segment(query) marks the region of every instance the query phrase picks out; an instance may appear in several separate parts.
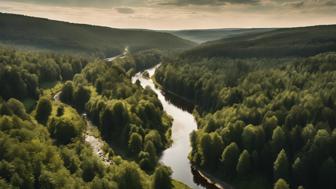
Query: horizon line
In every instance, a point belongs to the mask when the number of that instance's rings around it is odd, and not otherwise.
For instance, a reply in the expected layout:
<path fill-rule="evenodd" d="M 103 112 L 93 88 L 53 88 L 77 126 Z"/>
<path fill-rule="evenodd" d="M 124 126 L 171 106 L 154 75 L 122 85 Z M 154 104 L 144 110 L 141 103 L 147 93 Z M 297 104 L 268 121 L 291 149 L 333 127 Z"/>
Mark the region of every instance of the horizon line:
<path fill-rule="evenodd" d="M 107 25 L 93 24 L 82 22 L 74 22 L 65 20 L 57 19 L 53 19 L 45 17 L 41 17 L 30 15 L 16 13 L 0 11 L 0 14 L 4 14 L 11 15 L 27 17 L 39 19 L 43 19 L 53 21 L 66 23 L 70 24 L 83 25 L 97 27 L 103 27 L 112 29 L 129 30 L 148 30 L 162 32 L 184 31 L 203 30 L 234 30 L 255 29 L 280 29 L 301 28 L 308 27 L 327 26 L 331 26 L 336 25 L 336 23 L 325 24 L 307 25 L 287 26 L 266 27 L 255 27 L 251 26 L 247 27 L 230 27 L 224 28 L 226 27 L 214 28 L 193 28 L 177 29 L 179 28 L 171 29 L 164 29 L 146 28 L 126 27 L 115 27 Z"/>

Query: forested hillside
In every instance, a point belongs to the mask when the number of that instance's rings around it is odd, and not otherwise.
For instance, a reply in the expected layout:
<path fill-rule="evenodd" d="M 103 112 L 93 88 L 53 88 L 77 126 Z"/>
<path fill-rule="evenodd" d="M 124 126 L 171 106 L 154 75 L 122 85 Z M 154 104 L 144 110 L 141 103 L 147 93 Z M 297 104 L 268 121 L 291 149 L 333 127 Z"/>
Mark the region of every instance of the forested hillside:
<path fill-rule="evenodd" d="M 129 55 L 121 60 L 116 59 L 114 63 L 101 60 L 85 59 L 61 55 L 40 53 L 24 52 L 2 48 L 0 56 L 1 63 L 0 76 L 1 80 L 0 115 L 0 188 L 90 188 L 94 189 L 107 188 L 125 189 L 132 188 L 136 189 L 157 188 L 188 188 L 182 184 L 170 179 L 171 170 L 167 167 L 158 164 L 158 158 L 161 152 L 171 144 L 170 136 L 171 118 L 162 110 L 162 106 L 153 91 L 131 83 L 128 70 L 145 68 L 144 59 L 157 59 L 157 53 L 147 52 L 147 56 Z M 102 142 L 103 157 L 95 153 L 91 143 L 87 141 L 88 136 Z M 27 111 L 22 103 L 28 98 L 32 98 L 38 101 L 31 111 Z M 51 84 L 42 89 L 41 84 L 45 81 L 59 81 L 57 85 Z M 88 120 L 92 119 L 93 125 L 89 124 L 83 113 L 87 114 Z M 126 65 L 134 65 L 126 69 Z M 59 101 L 57 95 L 60 91 Z"/>
<path fill-rule="evenodd" d="M 199 43 L 202 43 L 210 41 L 219 40 L 224 38 L 228 38 L 240 35 L 251 33 L 258 33 L 272 30 L 274 29 L 262 28 L 254 28 L 242 29 L 236 28 L 238 29 L 198 29 L 190 30 L 164 31 L 170 33 L 182 38 Z"/>
<path fill-rule="evenodd" d="M 335 25 L 328 25 L 324 26 L 316 26 L 297 28 L 289 28 L 279 29 L 257 33 L 253 33 L 241 35 L 225 39 L 209 42 L 196 47 L 182 54 L 186 57 L 193 58 L 197 57 L 202 58 L 222 57 L 239 58 L 270 58 L 293 57 L 305 57 L 314 55 L 325 52 L 335 51 L 336 49 L 336 27 Z"/>
<path fill-rule="evenodd" d="M 135 51 L 154 48 L 169 50 L 181 49 L 190 47 L 194 45 L 194 43 L 177 37 L 173 35 L 166 33 L 147 30 L 125 29 L 115 29 L 111 28 L 79 24 L 75 24 L 44 19 L 17 15 L 0 13 L 0 44 L 7 45 L 23 48 L 67 52 L 73 52 L 85 54 L 94 54 L 106 57 L 110 57 L 123 51 L 125 47 L 129 47 L 130 51 Z"/>
<path fill-rule="evenodd" d="M 192 150 L 189 158 L 193 164 L 232 184 L 237 188 L 298 188 L 312 189 L 317 188 L 325 188 L 332 189 L 336 187 L 336 153 L 335 149 L 336 141 L 336 53 L 326 53 L 307 58 L 285 59 L 227 59 L 219 58 L 205 59 L 198 61 L 187 59 L 176 59 L 166 60 L 155 73 L 155 79 L 164 88 L 189 99 L 196 105 L 195 114 L 199 129 L 191 134 Z"/>

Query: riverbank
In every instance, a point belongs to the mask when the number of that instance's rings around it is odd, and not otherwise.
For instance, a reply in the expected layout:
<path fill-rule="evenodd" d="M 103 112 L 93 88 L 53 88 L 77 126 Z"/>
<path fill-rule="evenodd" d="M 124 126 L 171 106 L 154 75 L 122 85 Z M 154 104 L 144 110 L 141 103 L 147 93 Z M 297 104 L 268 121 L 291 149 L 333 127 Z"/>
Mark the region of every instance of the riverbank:
<path fill-rule="evenodd" d="M 94 154 L 103 162 L 105 166 L 112 166 L 116 164 L 113 162 L 113 158 L 110 158 L 110 154 L 106 151 L 105 151 L 103 146 L 108 145 L 102 138 L 100 134 L 100 132 L 95 125 L 93 125 L 91 121 L 87 117 L 85 113 L 80 117 L 85 121 L 86 127 L 86 131 L 82 134 L 84 134 L 84 140 L 91 148 Z M 177 180 L 173 179 L 172 180 L 172 185 L 173 185 L 172 189 L 192 189 L 183 183 Z M 70 106 L 60 101 L 60 96 L 61 92 L 57 92 L 55 93 L 51 93 L 51 99 L 53 99 L 56 103 L 60 103 L 65 106 Z"/>
<path fill-rule="evenodd" d="M 194 176 L 195 180 L 199 182 L 199 183 L 196 184 L 200 184 L 204 186 L 208 189 L 234 189 L 233 187 L 217 178 L 209 173 L 208 173 L 205 171 L 196 167 L 197 166 L 192 166 L 192 172 Z M 159 83 L 158 83 L 153 75 L 151 78 L 156 88 L 157 87 L 165 93 L 166 94 L 164 95 L 169 94 L 182 100 L 189 104 L 192 104 L 193 108 L 188 111 L 191 114 L 195 105 L 192 101 L 176 93 L 169 90 L 167 90 Z M 174 102 L 174 100 L 170 99 L 169 98 L 170 101 Z M 178 105 L 185 104 L 186 103 L 182 103 Z M 184 109 L 189 109 L 187 108 L 186 108 Z"/>
<path fill-rule="evenodd" d="M 153 75 L 150 79 L 152 80 L 155 86 L 156 87 L 162 91 L 163 91 L 165 97 L 169 99 L 173 104 L 183 109 L 184 110 L 189 111 L 187 112 L 192 113 L 195 107 L 195 103 L 192 101 L 176 93 L 166 89 L 159 83 L 158 83 Z"/>
<path fill-rule="evenodd" d="M 172 179 L 173 189 L 193 189 L 183 183 L 179 181 Z"/>
<path fill-rule="evenodd" d="M 209 173 L 201 169 L 196 166 L 192 166 L 192 170 L 193 174 L 197 179 L 195 180 L 199 181 L 199 184 L 204 185 L 205 185 L 207 189 L 233 189 L 235 188 L 228 184 L 223 181 L 222 181 Z"/>
<path fill-rule="evenodd" d="M 171 167 L 173 171 L 173 178 L 179 180 L 180 180 L 194 189 L 231 189 L 232 187 L 207 173 L 197 169 L 191 169 L 192 166 L 188 158 L 189 153 L 191 150 L 189 136 L 192 131 L 197 129 L 197 124 L 193 115 L 194 106 L 193 102 L 173 92 L 164 89 L 153 77 L 155 70 L 158 66 L 146 70 L 149 74 L 151 78 L 144 77 L 141 72 L 137 73 L 131 80 L 135 83 L 138 79 L 143 88 L 150 87 L 158 96 L 165 110 L 173 119 L 172 137 L 174 141 L 172 147 L 166 150 L 161 158 L 161 162 L 166 165 Z"/>

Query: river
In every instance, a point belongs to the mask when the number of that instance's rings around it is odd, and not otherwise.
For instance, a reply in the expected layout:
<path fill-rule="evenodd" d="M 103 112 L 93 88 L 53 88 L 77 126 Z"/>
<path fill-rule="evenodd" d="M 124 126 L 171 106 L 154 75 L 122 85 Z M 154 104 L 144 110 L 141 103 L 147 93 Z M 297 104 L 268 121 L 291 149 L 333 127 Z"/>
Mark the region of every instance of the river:
<path fill-rule="evenodd" d="M 173 117 L 172 134 L 172 138 L 173 142 L 172 146 L 164 151 L 160 161 L 164 164 L 172 168 L 173 171 L 172 178 L 181 181 L 190 187 L 194 189 L 202 189 L 206 188 L 196 183 L 200 183 L 198 177 L 193 175 L 190 162 L 188 158 L 188 155 L 191 150 L 189 136 L 192 131 L 197 129 L 197 124 L 192 114 L 182 108 L 175 105 L 168 99 L 166 97 L 160 89 L 156 88 L 154 82 L 150 79 L 159 65 L 156 66 L 156 67 L 146 70 L 149 74 L 150 78 L 146 78 L 142 76 L 142 73 L 138 73 L 131 79 L 134 84 L 138 79 L 143 87 L 149 86 L 157 95 L 162 104 L 164 109 L 169 115 Z M 212 187 L 207 186 L 207 188 L 212 188 Z M 221 188 L 220 186 L 216 188 Z"/>

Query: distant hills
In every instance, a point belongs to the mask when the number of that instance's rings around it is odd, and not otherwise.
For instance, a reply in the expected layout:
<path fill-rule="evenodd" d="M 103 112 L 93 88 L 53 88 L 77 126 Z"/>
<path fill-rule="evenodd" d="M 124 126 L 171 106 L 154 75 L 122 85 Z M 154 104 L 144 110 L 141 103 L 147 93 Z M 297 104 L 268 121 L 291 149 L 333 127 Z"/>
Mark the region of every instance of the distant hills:
<path fill-rule="evenodd" d="M 203 43 L 209 41 L 217 40 L 225 38 L 228 38 L 244 34 L 251 33 L 255 33 L 269 31 L 274 30 L 270 28 L 253 28 L 249 29 L 202 29 L 196 30 L 198 29 L 192 30 L 186 30 L 168 31 L 164 31 L 170 33 L 182 38 L 199 43 Z"/>
<path fill-rule="evenodd" d="M 16 47 L 32 49 L 39 49 L 57 51 L 62 51 L 95 54 L 100 54 L 103 56 L 111 56 L 119 53 L 126 47 L 133 51 L 155 48 L 167 50 L 190 48 L 196 44 L 168 33 L 147 30 L 129 29 L 116 29 L 105 27 L 96 26 L 56 21 L 41 18 L 37 18 L 11 14 L 0 13 L 0 45 L 12 46 Z"/>
<path fill-rule="evenodd" d="M 254 29 L 221 29 L 199 30 L 158 31 L 135 29 L 119 29 L 81 24 L 75 24 L 71 23 L 11 14 L 0 13 L 0 46 L 12 46 L 18 48 L 45 50 L 64 52 L 91 54 L 107 57 L 121 53 L 126 46 L 132 51 L 137 51 L 154 48 L 166 50 L 179 50 L 184 51 L 181 56 L 196 58 L 228 57 L 233 58 L 249 58 L 253 57 L 260 58 L 299 57 L 315 55 L 321 53 L 331 51 L 336 51 L 336 25 L 317 26 L 293 28 L 271 29 L 264 28 Z M 198 45 L 192 41 L 203 44 Z"/>
<path fill-rule="evenodd" d="M 336 51 L 336 25 L 327 25 L 323 26 L 317 26 L 294 28 L 287 28 L 255 33 L 250 33 L 205 43 L 183 53 L 183 57 L 204 58 L 219 57 L 242 58 L 259 57 L 269 58 L 292 57 L 302 57 L 314 55 L 325 52 Z"/>

